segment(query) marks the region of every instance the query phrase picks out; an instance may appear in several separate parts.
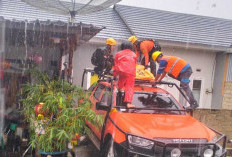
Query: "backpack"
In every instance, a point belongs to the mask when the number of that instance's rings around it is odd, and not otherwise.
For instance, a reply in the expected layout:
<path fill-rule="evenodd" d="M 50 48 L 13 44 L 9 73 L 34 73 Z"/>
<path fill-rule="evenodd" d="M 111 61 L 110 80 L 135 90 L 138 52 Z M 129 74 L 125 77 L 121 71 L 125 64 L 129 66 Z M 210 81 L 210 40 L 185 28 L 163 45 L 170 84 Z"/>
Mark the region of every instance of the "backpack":
<path fill-rule="evenodd" d="M 105 60 L 104 55 L 106 54 L 106 50 L 101 48 L 97 48 L 93 54 L 92 55 L 91 59 L 91 63 L 96 66 L 101 66 L 104 62 Z"/>

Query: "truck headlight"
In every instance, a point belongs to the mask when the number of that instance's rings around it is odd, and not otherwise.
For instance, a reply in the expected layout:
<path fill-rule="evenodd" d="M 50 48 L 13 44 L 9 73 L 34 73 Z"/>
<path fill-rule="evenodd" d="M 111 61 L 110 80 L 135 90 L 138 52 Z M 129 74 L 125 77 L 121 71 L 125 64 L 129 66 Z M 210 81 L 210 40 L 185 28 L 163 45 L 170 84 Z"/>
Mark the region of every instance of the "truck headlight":
<path fill-rule="evenodd" d="M 181 150 L 177 148 L 174 148 L 171 152 L 171 157 L 180 157 L 181 155 Z"/>
<path fill-rule="evenodd" d="M 128 138 L 129 144 L 134 145 L 140 147 L 146 148 L 147 149 L 151 149 L 153 147 L 154 143 L 154 142 L 140 137 L 129 135 L 128 134 Z"/>
<path fill-rule="evenodd" d="M 205 150 L 204 153 L 204 157 L 212 157 L 214 152 L 213 151 L 213 150 L 209 148 Z"/>

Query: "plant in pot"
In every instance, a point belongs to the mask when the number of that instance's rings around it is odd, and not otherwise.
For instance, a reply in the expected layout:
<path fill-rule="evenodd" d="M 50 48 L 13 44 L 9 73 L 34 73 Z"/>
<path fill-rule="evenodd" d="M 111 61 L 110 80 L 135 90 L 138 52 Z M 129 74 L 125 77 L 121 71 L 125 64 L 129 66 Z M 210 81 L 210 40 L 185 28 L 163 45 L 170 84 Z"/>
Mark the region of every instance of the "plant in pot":
<path fill-rule="evenodd" d="M 36 78 L 40 78 L 33 84 L 29 83 L 24 85 L 21 93 L 23 108 L 22 112 L 25 118 L 29 123 L 30 135 L 30 143 L 32 147 L 39 149 L 39 153 L 43 156 L 51 155 L 52 156 L 66 156 L 67 152 L 67 145 L 72 139 L 76 133 L 83 135 L 87 130 L 85 124 L 85 120 L 89 121 L 93 123 L 97 123 L 102 124 L 103 122 L 102 117 L 95 114 L 91 109 L 91 103 L 86 99 L 88 96 L 83 90 L 82 88 L 72 85 L 65 81 L 57 79 L 58 80 L 50 79 L 46 74 L 36 71 Z M 78 100 L 81 100 L 81 103 L 78 103 Z"/>

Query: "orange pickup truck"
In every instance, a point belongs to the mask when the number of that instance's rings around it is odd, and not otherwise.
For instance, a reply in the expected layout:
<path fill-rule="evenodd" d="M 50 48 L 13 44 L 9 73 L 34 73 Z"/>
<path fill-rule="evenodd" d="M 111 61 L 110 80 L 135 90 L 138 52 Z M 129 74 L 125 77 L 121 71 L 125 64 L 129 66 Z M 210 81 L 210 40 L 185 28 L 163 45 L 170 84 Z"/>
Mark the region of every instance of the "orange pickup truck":
<path fill-rule="evenodd" d="M 191 110 L 187 110 L 168 92 L 158 87 L 154 87 L 146 81 L 137 81 L 134 88 L 135 92 L 132 104 L 136 106 L 135 108 L 126 108 L 126 105 L 122 103 L 124 93 L 117 90 L 116 83 L 111 79 L 104 79 L 98 81 L 97 85 L 92 86 L 88 90 L 91 94 L 89 98 L 92 103 L 92 108 L 98 115 L 102 115 L 104 118 L 104 124 L 100 129 L 98 124 L 86 123 L 90 130 L 88 136 L 93 143 L 100 151 L 102 157 L 142 157 L 146 156 L 153 157 L 226 157 L 226 152 L 225 148 L 226 140 L 226 136 L 206 126 L 194 118 Z M 170 87 L 176 86 L 180 91 L 180 89 L 175 83 L 162 82 L 159 84 L 164 84 Z"/>

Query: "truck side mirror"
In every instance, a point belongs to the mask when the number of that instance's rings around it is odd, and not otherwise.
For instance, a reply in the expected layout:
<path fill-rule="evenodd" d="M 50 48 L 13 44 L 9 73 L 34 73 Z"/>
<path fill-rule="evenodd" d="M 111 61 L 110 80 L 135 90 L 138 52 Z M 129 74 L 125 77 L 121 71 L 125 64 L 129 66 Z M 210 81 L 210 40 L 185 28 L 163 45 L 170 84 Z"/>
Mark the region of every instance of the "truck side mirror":
<path fill-rule="evenodd" d="M 99 110 L 107 111 L 110 107 L 109 104 L 108 106 L 106 102 L 97 102 L 96 105 L 96 109 Z"/>

